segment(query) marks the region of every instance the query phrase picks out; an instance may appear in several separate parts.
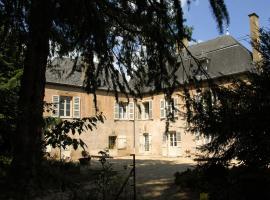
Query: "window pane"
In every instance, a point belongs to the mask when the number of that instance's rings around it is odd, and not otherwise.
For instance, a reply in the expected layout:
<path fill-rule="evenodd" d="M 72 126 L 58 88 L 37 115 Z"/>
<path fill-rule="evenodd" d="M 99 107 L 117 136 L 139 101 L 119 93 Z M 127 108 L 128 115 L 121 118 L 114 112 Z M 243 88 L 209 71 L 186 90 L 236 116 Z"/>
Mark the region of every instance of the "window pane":
<path fill-rule="evenodd" d="M 66 116 L 70 116 L 70 97 L 66 97 Z"/>
<path fill-rule="evenodd" d="M 65 100 L 63 97 L 60 97 L 60 116 L 66 116 L 64 114 Z"/>
<path fill-rule="evenodd" d="M 109 149 L 114 149 L 116 144 L 116 136 L 109 136 Z"/>

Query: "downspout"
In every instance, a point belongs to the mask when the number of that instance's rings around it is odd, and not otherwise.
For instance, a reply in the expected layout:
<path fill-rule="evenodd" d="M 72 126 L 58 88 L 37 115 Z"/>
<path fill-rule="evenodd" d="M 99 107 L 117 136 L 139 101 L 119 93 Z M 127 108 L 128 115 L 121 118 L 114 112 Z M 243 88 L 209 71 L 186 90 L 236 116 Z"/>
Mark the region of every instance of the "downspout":
<path fill-rule="evenodd" d="M 134 99 L 134 112 L 133 127 L 133 152 L 135 155 L 136 151 L 136 122 L 135 124 L 136 117 L 136 113 L 137 101 L 138 100 Z"/>

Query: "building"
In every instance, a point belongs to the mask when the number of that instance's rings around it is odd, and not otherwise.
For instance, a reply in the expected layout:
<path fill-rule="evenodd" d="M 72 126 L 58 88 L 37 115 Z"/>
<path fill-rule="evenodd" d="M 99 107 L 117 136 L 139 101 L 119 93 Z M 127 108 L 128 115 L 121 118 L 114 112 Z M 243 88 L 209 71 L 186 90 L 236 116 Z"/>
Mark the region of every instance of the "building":
<path fill-rule="evenodd" d="M 125 95 L 120 94 L 119 98 L 119 102 L 116 102 L 113 91 L 109 91 L 105 84 L 101 84 L 97 92 L 97 104 L 100 111 L 102 111 L 106 118 L 104 124 L 99 124 L 96 130 L 85 132 L 80 137 L 86 144 L 90 155 L 97 155 L 100 150 L 108 149 L 111 156 L 115 156 L 128 155 L 133 152 L 139 155 L 150 155 L 154 156 L 159 155 L 171 157 L 186 156 L 196 152 L 196 147 L 208 141 L 206 138 L 201 138 L 196 135 L 193 135 L 186 130 L 186 118 L 179 113 L 184 110 L 183 88 L 179 87 L 173 94 L 173 102 L 166 102 L 163 94 L 157 94 L 149 93 L 149 88 L 146 89 L 142 99 L 135 101 L 126 99 Z M 57 106 L 54 112 L 44 114 L 67 119 L 79 118 L 93 116 L 96 112 L 92 95 L 87 94 L 82 88 L 83 82 L 83 73 L 79 71 L 69 74 L 74 62 L 68 59 L 56 59 L 54 63 L 58 68 L 49 69 L 46 73 L 45 101 L 53 103 Z M 241 76 L 253 67 L 253 57 L 252 53 L 231 36 L 225 35 L 208 41 L 193 45 L 188 48 L 191 53 L 202 61 L 204 70 L 209 74 L 209 76 L 220 84 L 227 84 L 232 76 Z M 191 70 L 187 72 L 197 76 L 203 80 L 205 75 L 198 73 L 197 69 L 192 67 L 192 60 L 184 52 L 184 64 Z M 169 131 L 165 132 L 166 112 L 172 111 L 175 119 L 175 122 L 169 124 Z M 67 149 L 67 154 L 75 159 L 81 157 L 80 150 Z M 180 68 L 176 73 L 180 83 L 188 79 Z M 257 18 L 255 14 L 250 16 L 251 21 Z M 174 106 L 177 110 L 171 111 Z M 57 75 L 61 72 L 61 76 Z"/>

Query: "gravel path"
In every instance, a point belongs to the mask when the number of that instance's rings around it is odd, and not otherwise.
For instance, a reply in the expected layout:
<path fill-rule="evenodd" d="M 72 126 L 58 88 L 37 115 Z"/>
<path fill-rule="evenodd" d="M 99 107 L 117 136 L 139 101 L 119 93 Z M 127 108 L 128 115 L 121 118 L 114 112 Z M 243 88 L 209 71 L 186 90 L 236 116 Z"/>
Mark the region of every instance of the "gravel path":
<path fill-rule="evenodd" d="M 180 193 L 178 188 L 173 184 L 174 180 L 174 173 L 178 171 L 183 171 L 187 169 L 187 168 L 191 168 L 195 165 L 194 161 L 188 158 L 172 158 L 156 157 L 136 156 L 136 175 L 137 189 L 138 199 L 141 200 L 155 199 L 159 200 L 163 199 L 170 200 L 178 199 L 189 200 L 193 198 L 186 195 L 188 194 Z M 130 164 L 132 159 L 129 157 L 123 157 L 119 158 L 112 159 L 114 163 L 123 164 L 123 163 Z"/>

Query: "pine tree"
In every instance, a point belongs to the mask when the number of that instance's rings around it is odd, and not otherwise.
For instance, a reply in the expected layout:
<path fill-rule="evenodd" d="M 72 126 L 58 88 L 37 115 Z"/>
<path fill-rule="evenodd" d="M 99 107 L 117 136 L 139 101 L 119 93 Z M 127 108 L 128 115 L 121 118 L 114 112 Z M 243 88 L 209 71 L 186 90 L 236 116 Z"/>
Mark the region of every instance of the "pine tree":
<path fill-rule="evenodd" d="M 40 160 L 39 155 L 42 131 L 43 102 L 45 81 L 45 71 L 51 56 L 56 52 L 60 56 L 66 55 L 71 52 L 79 53 L 86 65 L 85 90 L 94 94 L 98 86 L 98 78 L 100 73 L 105 73 L 109 79 L 113 80 L 113 90 L 119 89 L 122 93 L 128 91 L 132 94 L 140 93 L 139 86 L 141 82 L 154 86 L 157 91 L 166 88 L 173 88 L 177 86 L 176 77 L 172 74 L 179 66 L 175 52 L 177 48 L 183 48 L 181 40 L 187 36 L 183 23 L 183 13 L 180 0 L 171 1 L 167 0 L 151 0 L 147 1 L 135 0 L 128 1 L 124 0 L 35 0 L 14 1 L 0 0 L 1 19 L 5 27 L 5 33 L 11 32 L 15 29 L 21 32 L 19 40 L 26 47 L 23 72 L 18 103 L 18 119 L 16 127 L 16 137 L 14 137 L 14 143 L 12 167 L 13 181 L 20 186 L 22 193 L 28 188 L 29 183 L 34 180 Z M 229 17 L 223 0 L 209 0 L 214 16 L 221 31 L 224 24 L 229 22 Z M 126 78 L 122 84 L 119 80 L 119 70 L 121 74 L 126 74 L 138 80 L 133 89 L 128 86 Z M 114 67 L 115 59 L 117 60 L 118 70 Z M 94 62 L 94 58 L 98 58 L 98 66 Z M 170 70 L 165 66 L 170 65 Z"/>
<path fill-rule="evenodd" d="M 233 79 L 230 86 L 224 86 L 213 84 L 208 89 L 201 91 L 201 97 L 199 101 L 189 97 L 191 108 L 189 117 L 190 127 L 193 132 L 199 132 L 205 137 L 210 137 L 212 141 L 201 148 L 209 162 L 220 163 L 225 165 L 229 163 L 234 159 L 238 160 L 242 165 L 259 169 L 269 167 L 270 161 L 270 127 L 269 123 L 270 117 L 270 92 L 269 88 L 270 82 L 270 30 L 261 30 L 260 44 L 258 49 L 262 56 L 262 61 L 258 63 L 253 71 L 247 73 L 245 78 Z"/>

